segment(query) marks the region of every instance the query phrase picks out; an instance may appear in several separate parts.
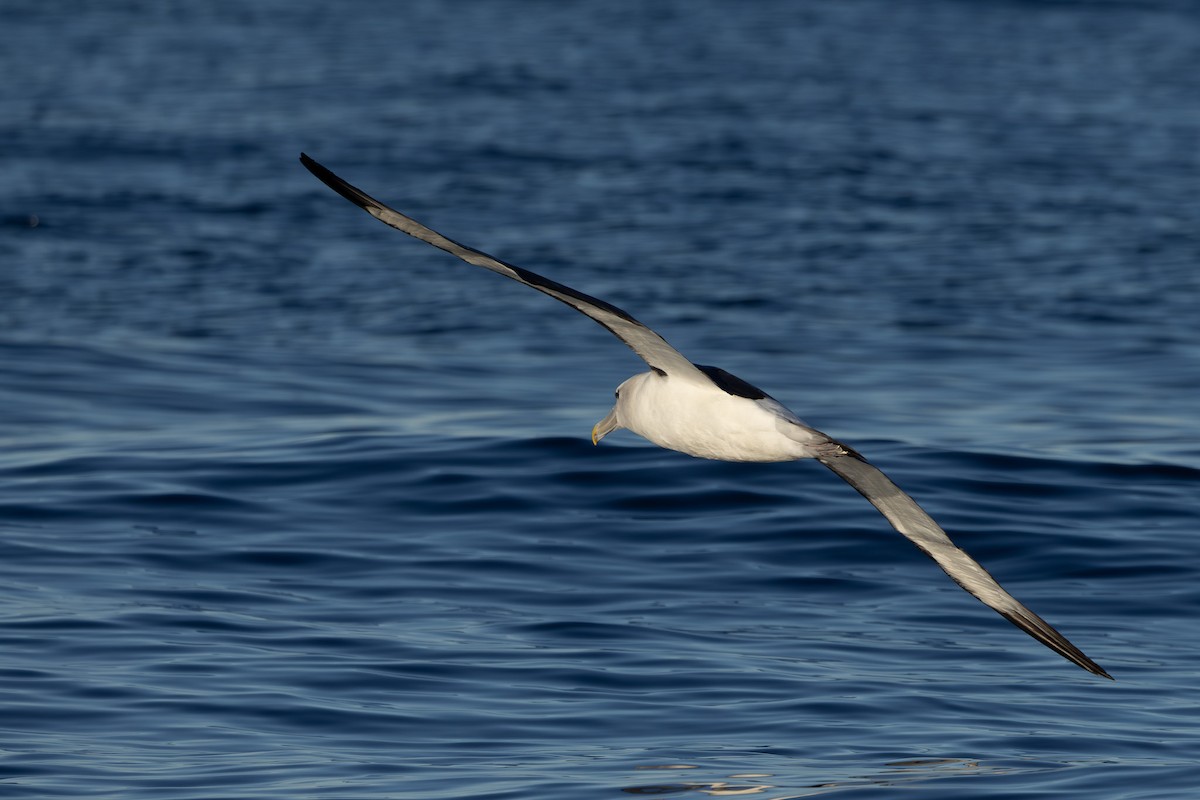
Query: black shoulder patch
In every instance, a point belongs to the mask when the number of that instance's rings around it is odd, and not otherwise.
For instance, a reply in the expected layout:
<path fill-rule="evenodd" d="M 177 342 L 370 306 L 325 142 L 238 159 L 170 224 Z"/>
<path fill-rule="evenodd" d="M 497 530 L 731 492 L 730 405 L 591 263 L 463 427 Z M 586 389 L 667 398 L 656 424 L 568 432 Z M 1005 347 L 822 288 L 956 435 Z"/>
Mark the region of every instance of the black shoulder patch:
<path fill-rule="evenodd" d="M 771 397 L 756 387 L 724 370 L 717 367 L 695 364 L 697 368 L 707 376 L 720 389 L 731 395 L 753 400 L 765 399 Z"/>

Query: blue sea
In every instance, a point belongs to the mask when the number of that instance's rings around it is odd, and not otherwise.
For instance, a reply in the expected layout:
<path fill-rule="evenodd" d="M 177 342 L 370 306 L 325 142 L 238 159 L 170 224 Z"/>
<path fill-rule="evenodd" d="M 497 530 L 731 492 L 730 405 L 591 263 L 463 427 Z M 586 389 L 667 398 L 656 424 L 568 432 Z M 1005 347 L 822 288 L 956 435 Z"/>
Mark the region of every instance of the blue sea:
<path fill-rule="evenodd" d="M 983 0 L 604 0 L 422 0 L 411 2 L 5 0 L 0 6 L 0 747 L 0 798 L 187 800 L 222 798 L 485 800 L 663 797 L 1190 800 L 1200 793 L 1200 5 L 1191 2 Z M 381 226 L 314 179 L 296 160 L 302 150 L 382 200 L 457 239 L 626 308 L 694 360 L 735 372 L 880 465 L 1008 588 L 1114 675 L 1112 683 L 1070 665 L 970 597 L 819 463 L 733 464 L 692 459 L 619 432 L 593 448 L 589 429 L 611 408 L 613 388 L 645 365 L 601 328 L 561 304 Z"/>

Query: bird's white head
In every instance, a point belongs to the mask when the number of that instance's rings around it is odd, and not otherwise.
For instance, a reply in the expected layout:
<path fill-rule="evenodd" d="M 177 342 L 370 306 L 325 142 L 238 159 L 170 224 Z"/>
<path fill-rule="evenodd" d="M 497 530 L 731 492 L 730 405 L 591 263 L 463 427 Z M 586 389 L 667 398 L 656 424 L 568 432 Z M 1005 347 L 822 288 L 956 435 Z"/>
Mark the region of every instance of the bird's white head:
<path fill-rule="evenodd" d="M 656 373 L 650 372 L 636 375 L 623 382 L 615 391 L 616 402 L 608 414 L 593 427 L 592 434 L 593 445 L 598 444 L 600 440 L 613 431 L 628 427 L 626 421 L 629 417 L 629 409 L 641 384 Z"/>

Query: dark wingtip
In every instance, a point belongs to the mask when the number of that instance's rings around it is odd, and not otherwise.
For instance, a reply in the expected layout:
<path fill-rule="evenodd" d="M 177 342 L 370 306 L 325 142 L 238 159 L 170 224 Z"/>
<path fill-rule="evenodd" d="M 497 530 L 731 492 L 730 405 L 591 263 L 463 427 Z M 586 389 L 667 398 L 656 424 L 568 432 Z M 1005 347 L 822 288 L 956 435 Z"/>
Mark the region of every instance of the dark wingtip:
<path fill-rule="evenodd" d="M 1115 681 L 1109 673 L 1075 646 L 1061 634 L 1037 615 L 1025 609 L 1026 614 L 1011 613 L 999 611 L 1002 616 L 1040 642 L 1066 659 L 1083 669 L 1093 674 Z"/>
<path fill-rule="evenodd" d="M 368 195 L 345 181 L 306 154 L 301 152 L 300 159 L 301 164 L 316 177 L 339 194 L 356 205 L 364 209 L 381 206 L 380 204 Z"/>
<path fill-rule="evenodd" d="M 1093 661 L 1087 659 L 1087 663 L 1079 663 L 1078 665 L 1087 671 L 1091 673 L 1115 682 L 1115 678 L 1105 670 Z"/>

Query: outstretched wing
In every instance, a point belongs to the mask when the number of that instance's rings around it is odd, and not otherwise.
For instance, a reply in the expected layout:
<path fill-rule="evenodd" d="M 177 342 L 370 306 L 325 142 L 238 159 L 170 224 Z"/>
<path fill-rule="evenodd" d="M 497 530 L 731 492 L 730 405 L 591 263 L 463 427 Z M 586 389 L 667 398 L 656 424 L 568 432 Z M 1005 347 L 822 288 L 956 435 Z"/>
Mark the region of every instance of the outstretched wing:
<path fill-rule="evenodd" d="M 823 464 L 847 482 L 877 508 L 896 529 L 930 557 L 961 587 L 1047 647 L 1089 672 L 1111 679 L 1109 674 L 1046 622 L 1014 598 L 978 563 L 955 545 L 942 528 L 908 495 L 900 489 L 882 472 L 861 458 L 850 455 L 818 456 Z"/>
<path fill-rule="evenodd" d="M 627 345 L 653 369 L 659 372 L 709 382 L 707 378 L 686 358 L 671 346 L 659 335 L 619 308 L 525 269 L 506 263 L 487 254 L 452 240 L 383 204 L 345 181 L 305 154 L 300 154 L 301 163 L 325 184 L 384 223 L 447 252 L 473 265 L 480 266 L 538 290 L 568 305 L 599 323 Z"/>

